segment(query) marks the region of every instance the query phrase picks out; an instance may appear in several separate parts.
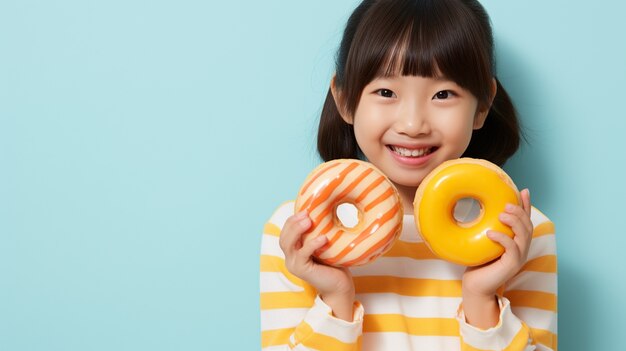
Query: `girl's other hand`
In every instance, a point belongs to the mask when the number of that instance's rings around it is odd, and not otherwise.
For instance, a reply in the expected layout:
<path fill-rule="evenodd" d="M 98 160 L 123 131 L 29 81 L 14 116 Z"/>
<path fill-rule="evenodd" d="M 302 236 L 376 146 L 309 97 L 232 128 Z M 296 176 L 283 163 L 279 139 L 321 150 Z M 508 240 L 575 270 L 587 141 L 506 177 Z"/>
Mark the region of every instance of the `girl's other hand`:
<path fill-rule="evenodd" d="M 280 234 L 280 246 L 285 255 L 285 264 L 289 272 L 313 286 L 317 291 L 323 301 L 330 306 L 335 316 L 348 321 L 353 321 L 353 308 L 355 297 L 355 289 L 350 271 L 346 268 L 340 268 L 324 265 L 314 261 L 312 256 L 314 252 L 324 246 L 329 241 L 324 235 L 304 243 L 303 235 L 313 224 L 306 212 L 301 212 L 288 218 Z"/>
<path fill-rule="evenodd" d="M 467 267 L 462 279 L 463 304 L 467 320 L 471 322 L 470 316 L 474 306 L 467 306 L 476 301 L 495 301 L 496 291 L 517 274 L 526 262 L 532 238 L 533 226 L 530 218 L 531 208 L 530 195 L 528 189 L 521 190 L 522 206 L 508 204 L 504 212 L 500 214 L 500 221 L 511 228 L 514 233 L 513 239 L 500 232 L 491 231 L 486 234 L 490 239 L 502 245 L 505 251 L 501 257 L 487 264 L 476 267 Z"/>

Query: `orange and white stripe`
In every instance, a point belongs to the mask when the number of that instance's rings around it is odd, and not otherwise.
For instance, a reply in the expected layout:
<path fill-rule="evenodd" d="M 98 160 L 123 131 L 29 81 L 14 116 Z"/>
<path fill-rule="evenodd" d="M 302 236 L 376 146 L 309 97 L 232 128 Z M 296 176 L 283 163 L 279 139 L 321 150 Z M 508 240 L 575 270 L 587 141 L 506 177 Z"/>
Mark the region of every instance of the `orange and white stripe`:
<path fill-rule="evenodd" d="M 557 267 L 554 226 L 543 214 L 533 208 L 531 219 L 535 227 L 527 264 L 519 274 L 507 283 L 501 298 L 501 321 L 498 326 L 486 331 L 474 328 L 465 323 L 459 307 L 461 303 L 461 279 L 465 268 L 440 260 L 430 252 L 416 231 L 412 216 L 404 216 L 404 229 L 392 248 L 380 258 L 368 265 L 350 268 L 355 284 L 359 304 L 355 309 L 355 320 L 350 323 L 333 318 L 329 308 L 317 297 L 314 288 L 288 273 L 284 265 L 284 257 L 278 246 L 278 237 L 285 220 L 294 213 L 294 202 L 283 204 L 272 217 L 264 229 L 261 257 L 261 311 L 262 345 L 264 351 L 301 350 L 358 350 L 367 351 L 390 350 L 428 350 L 432 351 L 481 350 L 557 350 Z"/>

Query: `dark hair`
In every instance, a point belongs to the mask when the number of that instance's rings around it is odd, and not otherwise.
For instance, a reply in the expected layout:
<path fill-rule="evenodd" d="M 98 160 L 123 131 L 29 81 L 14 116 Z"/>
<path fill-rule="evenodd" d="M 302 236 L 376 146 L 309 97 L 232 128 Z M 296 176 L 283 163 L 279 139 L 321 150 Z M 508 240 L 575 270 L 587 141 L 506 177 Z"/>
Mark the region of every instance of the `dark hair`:
<path fill-rule="evenodd" d="M 364 0 L 355 10 L 348 20 L 337 55 L 335 84 L 341 96 L 342 110 L 354 116 L 364 87 L 377 77 L 397 74 L 430 77 L 441 75 L 452 80 L 472 93 L 478 100 L 480 108 L 487 108 L 491 102 L 492 80 L 495 76 L 495 65 L 492 32 L 489 17 L 481 4 L 474 0 Z M 474 131 L 470 143 L 463 156 L 486 159 L 501 165 L 516 152 L 520 144 L 521 132 L 516 111 L 510 98 L 497 79 L 497 92 L 483 127 Z M 317 145 L 319 154 L 325 161 L 341 158 L 358 158 L 362 155 L 355 138 L 353 127 L 342 119 L 329 88 L 320 118 Z"/>

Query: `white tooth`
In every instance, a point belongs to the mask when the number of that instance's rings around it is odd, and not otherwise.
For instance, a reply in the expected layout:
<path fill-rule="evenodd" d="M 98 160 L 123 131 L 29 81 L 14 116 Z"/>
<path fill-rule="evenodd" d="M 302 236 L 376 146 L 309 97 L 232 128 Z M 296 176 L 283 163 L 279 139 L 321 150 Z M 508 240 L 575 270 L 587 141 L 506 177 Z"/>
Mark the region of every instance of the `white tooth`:
<path fill-rule="evenodd" d="M 392 149 L 397 153 L 402 156 L 409 157 L 420 157 L 429 153 L 431 149 L 430 148 L 418 149 L 413 149 L 413 150 L 401 147 L 393 146 Z"/>

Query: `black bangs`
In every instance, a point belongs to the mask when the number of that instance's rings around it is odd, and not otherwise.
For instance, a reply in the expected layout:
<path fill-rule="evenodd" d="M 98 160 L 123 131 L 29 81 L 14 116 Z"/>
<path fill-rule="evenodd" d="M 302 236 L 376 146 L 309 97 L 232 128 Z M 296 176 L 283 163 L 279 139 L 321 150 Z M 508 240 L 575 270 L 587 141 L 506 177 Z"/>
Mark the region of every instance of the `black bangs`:
<path fill-rule="evenodd" d="M 383 0 L 373 3 L 364 14 L 360 26 L 356 30 L 348 52 L 344 52 L 345 72 L 337 72 L 337 84 L 343 90 L 346 103 L 344 107 L 349 113 L 354 113 L 364 87 L 377 77 L 404 75 L 431 77 L 442 77 L 452 80 L 475 95 L 481 104 L 489 104 L 493 73 L 491 33 L 484 33 L 474 14 L 462 2 L 445 0 L 415 1 L 411 0 L 397 1 L 387 1 Z M 338 60 L 342 59 L 341 51 Z"/>

